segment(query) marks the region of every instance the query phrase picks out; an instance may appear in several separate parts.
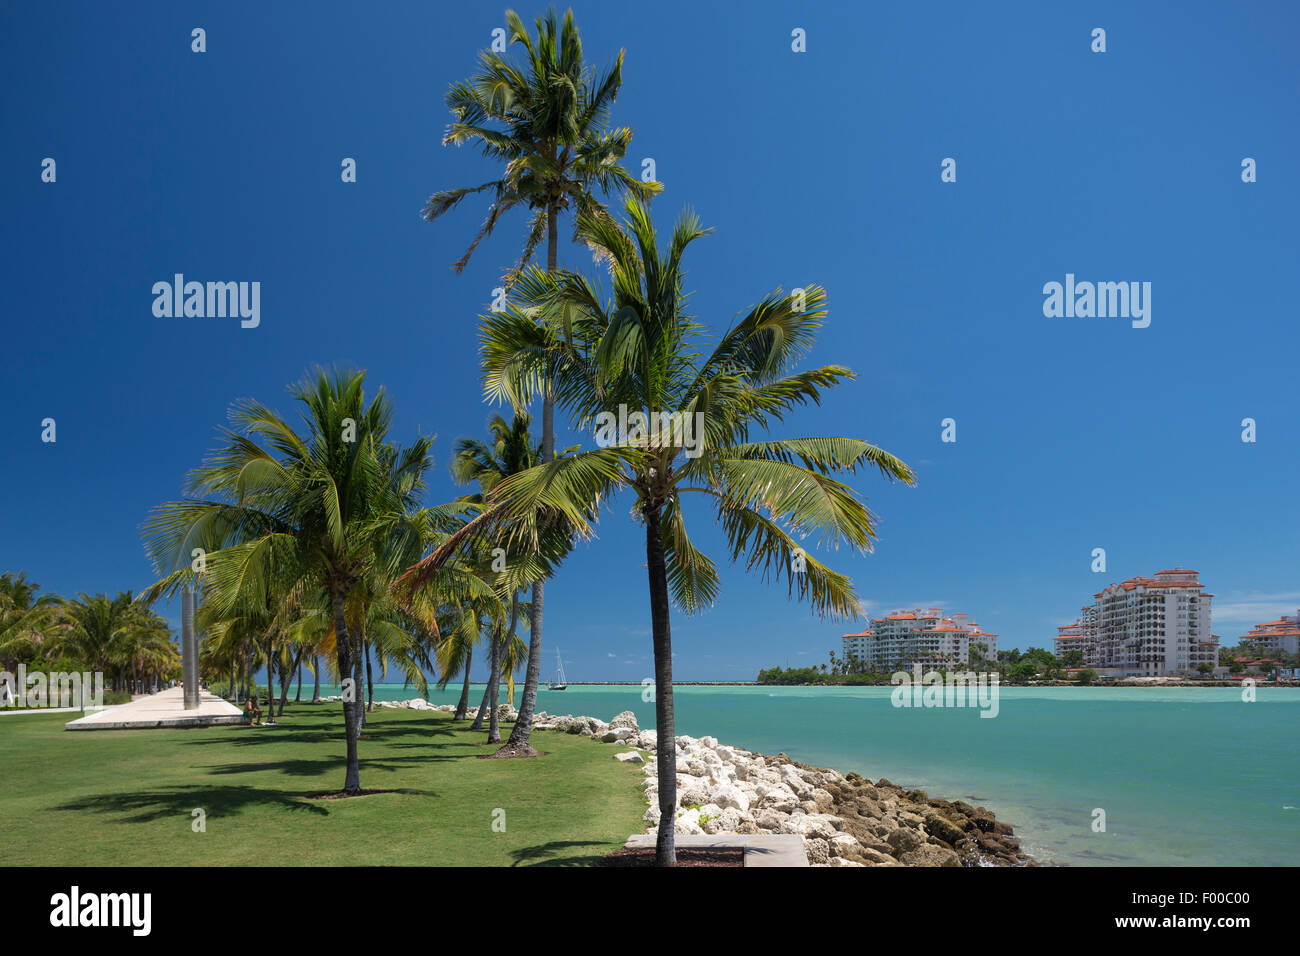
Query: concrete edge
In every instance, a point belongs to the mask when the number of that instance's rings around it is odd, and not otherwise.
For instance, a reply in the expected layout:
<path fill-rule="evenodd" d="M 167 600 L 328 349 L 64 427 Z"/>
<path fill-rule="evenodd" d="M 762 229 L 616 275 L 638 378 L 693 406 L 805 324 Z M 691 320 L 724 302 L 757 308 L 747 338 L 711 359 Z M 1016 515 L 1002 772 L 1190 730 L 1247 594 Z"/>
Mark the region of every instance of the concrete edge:
<path fill-rule="evenodd" d="M 106 721 L 81 723 L 82 718 L 65 723 L 65 730 L 78 731 L 147 729 L 204 727 L 203 726 L 248 724 L 249 720 L 244 714 L 237 715 L 218 715 L 199 717 L 162 719 L 149 721 L 126 721 L 122 722 Z"/>

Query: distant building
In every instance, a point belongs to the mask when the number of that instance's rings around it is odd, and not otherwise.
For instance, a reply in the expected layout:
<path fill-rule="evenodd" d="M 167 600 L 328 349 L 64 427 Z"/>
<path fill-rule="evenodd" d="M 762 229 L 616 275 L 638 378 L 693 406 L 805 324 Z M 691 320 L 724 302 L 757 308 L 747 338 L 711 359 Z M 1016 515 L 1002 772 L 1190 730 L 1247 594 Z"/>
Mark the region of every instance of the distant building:
<path fill-rule="evenodd" d="M 1085 630 L 1085 626 L 1081 619 L 1072 624 L 1059 626 L 1057 635 L 1054 641 L 1054 654 L 1059 658 L 1063 658 L 1072 651 L 1078 651 L 1085 654 L 1082 659 L 1086 659 L 1086 650 L 1088 643 L 1088 636 Z"/>
<path fill-rule="evenodd" d="M 927 669 L 949 670 L 969 666 L 972 650 L 986 659 L 995 659 L 997 653 L 996 634 L 985 632 L 964 611 L 946 617 L 941 608 L 898 610 L 885 617 L 873 619 L 862 633 L 842 635 L 843 655 L 878 671 L 893 672 L 918 663 Z"/>
<path fill-rule="evenodd" d="M 1134 577 L 1095 593 L 1093 604 L 1084 607 L 1076 625 L 1078 645 L 1084 651 L 1084 664 L 1106 677 L 1167 676 L 1194 672 L 1202 662 L 1217 666 L 1218 640 L 1211 630 L 1211 594 L 1205 592 L 1197 572 L 1179 567 L 1155 573 L 1154 577 Z"/>
<path fill-rule="evenodd" d="M 1249 632 L 1240 638 L 1240 642 L 1249 642 L 1259 646 L 1262 650 L 1285 653 L 1291 655 L 1300 654 L 1300 609 L 1295 616 L 1283 616 L 1277 620 L 1257 625 Z"/>

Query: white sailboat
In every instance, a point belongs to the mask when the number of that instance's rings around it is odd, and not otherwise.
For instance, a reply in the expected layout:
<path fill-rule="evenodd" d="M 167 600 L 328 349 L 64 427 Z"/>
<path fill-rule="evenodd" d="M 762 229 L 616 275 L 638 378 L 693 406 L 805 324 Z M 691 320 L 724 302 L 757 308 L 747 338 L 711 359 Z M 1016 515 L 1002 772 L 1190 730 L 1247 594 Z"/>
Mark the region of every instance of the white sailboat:
<path fill-rule="evenodd" d="M 549 684 L 549 690 L 564 690 L 567 686 L 561 655 L 558 647 L 556 648 L 557 662 L 557 676 L 555 680 Z"/>

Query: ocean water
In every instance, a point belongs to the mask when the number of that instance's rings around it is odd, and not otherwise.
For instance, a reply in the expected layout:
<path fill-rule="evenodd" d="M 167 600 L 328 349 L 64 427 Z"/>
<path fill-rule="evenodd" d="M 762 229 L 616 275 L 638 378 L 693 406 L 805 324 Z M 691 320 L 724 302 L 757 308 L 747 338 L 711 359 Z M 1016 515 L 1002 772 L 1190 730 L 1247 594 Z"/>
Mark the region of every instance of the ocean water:
<path fill-rule="evenodd" d="M 933 796 L 985 805 L 1014 826 L 1026 850 L 1041 860 L 1067 865 L 1246 866 L 1300 864 L 1300 689 L 1260 687 L 1251 704 L 1234 688 L 1001 688 L 998 717 L 982 719 L 974 708 L 893 708 L 889 688 L 682 686 L 675 688 L 676 733 L 714 736 L 722 742 L 770 754 L 784 752 L 799 761 L 923 789 Z M 571 685 L 563 692 L 540 689 L 538 708 L 556 714 L 585 714 L 608 720 L 618 711 L 633 710 L 643 728 L 654 727 L 653 703 L 642 701 L 640 686 Z M 398 685 L 376 686 L 376 699 L 406 699 L 416 695 Z M 455 703 L 459 686 L 430 694 L 432 703 Z M 1094 831 L 1095 810 L 1104 811 L 1105 832 Z M 482 698 L 482 684 L 471 687 L 472 707 Z"/>

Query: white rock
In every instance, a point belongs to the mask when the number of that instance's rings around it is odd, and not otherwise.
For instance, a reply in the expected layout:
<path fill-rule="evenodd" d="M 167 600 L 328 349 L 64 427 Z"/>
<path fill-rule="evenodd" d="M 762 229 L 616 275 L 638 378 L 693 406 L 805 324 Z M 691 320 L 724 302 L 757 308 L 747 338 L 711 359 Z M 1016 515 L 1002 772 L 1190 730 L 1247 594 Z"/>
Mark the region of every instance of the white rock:
<path fill-rule="evenodd" d="M 645 761 L 641 754 L 635 751 L 619 753 L 614 755 L 616 759 L 623 763 L 638 764 L 643 764 Z"/>
<path fill-rule="evenodd" d="M 724 808 L 730 807 L 742 811 L 749 811 L 750 801 L 747 795 L 739 788 L 733 785 L 727 785 L 715 789 L 712 794 L 713 802 Z"/>
<path fill-rule="evenodd" d="M 631 711 L 623 711 L 610 720 L 609 726 L 615 728 L 625 728 L 630 730 L 635 733 L 639 730 L 635 714 Z"/>

